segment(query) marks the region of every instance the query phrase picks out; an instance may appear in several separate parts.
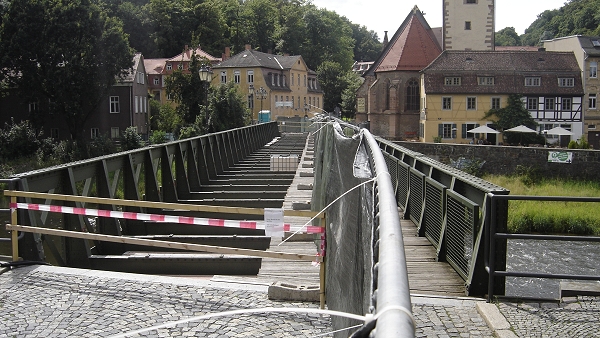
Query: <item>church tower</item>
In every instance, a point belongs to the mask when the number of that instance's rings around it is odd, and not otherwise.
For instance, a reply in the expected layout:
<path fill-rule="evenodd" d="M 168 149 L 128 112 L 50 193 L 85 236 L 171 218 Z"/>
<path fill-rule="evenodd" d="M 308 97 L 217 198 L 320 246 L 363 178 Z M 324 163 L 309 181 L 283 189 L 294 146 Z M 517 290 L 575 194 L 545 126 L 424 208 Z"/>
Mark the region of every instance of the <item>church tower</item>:
<path fill-rule="evenodd" d="M 494 50 L 495 14 L 495 0 L 443 0 L 443 50 Z"/>

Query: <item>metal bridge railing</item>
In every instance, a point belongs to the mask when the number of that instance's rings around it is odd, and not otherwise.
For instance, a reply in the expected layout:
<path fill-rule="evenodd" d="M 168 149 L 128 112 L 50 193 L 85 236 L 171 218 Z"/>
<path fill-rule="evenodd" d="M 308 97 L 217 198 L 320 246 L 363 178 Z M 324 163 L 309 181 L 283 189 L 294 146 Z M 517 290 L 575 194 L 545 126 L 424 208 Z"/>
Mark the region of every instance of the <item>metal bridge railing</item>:
<path fill-rule="evenodd" d="M 600 275 L 584 275 L 562 274 L 540 273 L 525 271 L 506 271 L 505 267 L 497 268 L 496 263 L 497 257 L 491 253 L 496 253 L 496 248 L 499 242 L 505 242 L 509 239 L 542 240 L 559 241 L 590 242 L 600 243 L 600 237 L 594 236 L 579 236 L 524 234 L 512 234 L 505 231 L 498 230 L 498 219 L 493 216 L 498 208 L 503 208 L 508 201 L 540 201 L 573 202 L 600 203 L 600 198 L 582 197 L 546 196 L 499 195 L 489 194 L 488 202 L 488 207 L 491 211 L 485 220 L 485 227 L 487 233 L 485 237 L 485 267 L 490 277 L 488 283 L 488 302 L 492 301 L 495 293 L 496 288 L 495 283 L 498 279 L 497 277 L 503 278 L 508 276 L 515 277 L 559 279 L 582 280 L 593 280 L 600 281 Z"/>
<path fill-rule="evenodd" d="M 373 225 L 371 242 L 372 258 L 370 310 L 376 320 L 368 322 L 358 331 L 354 333 L 351 337 L 413 337 L 416 329 L 412 313 L 408 275 L 402 233 L 395 193 L 397 185 L 396 174 L 390 175 L 389 170 L 390 164 L 382 152 L 375 138 L 366 129 L 362 129 L 335 118 L 326 117 L 321 121 L 336 122 L 342 127 L 342 132 L 346 135 L 360 132 L 368 155 L 368 159 L 374 180 L 373 191 L 374 202 L 372 211 Z M 329 128 L 334 134 L 337 128 Z M 353 131 L 348 133 L 344 128 Z"/>

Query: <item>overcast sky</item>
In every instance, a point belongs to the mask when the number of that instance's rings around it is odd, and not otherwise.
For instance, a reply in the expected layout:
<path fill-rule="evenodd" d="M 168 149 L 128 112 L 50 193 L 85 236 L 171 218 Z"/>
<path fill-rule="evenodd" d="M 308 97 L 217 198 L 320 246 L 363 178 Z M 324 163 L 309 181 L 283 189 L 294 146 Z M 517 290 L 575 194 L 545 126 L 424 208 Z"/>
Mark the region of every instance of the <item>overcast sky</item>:
<path fill-rule="evenodd" d="M 355 0 L 312 0 L 315 6 L 337 12 L 339 15 L 347 17 L 352 23 L 363 25 L 376 32 L 381 41 L 387 29 L 389 38 L 394 34 L 416 3 L 425 16 L 427 21 L 431 27 L 442 27 L 442 0 Z M 522 34 L 536 19 L 539 14 L 546 10 L 561 8 L 566 0 L 546 0 L 542 1 L 524 0 L 496 0 L 496 32 L 506 27 L 514 27 L 518 34 Z"/>

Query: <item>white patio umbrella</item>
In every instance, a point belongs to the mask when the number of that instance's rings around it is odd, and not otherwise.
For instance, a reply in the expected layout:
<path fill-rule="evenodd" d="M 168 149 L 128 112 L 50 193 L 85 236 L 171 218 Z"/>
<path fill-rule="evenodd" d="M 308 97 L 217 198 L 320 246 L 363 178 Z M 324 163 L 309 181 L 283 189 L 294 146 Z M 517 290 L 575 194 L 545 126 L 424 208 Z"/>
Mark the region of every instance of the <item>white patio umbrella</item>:
<path fill-rule="evenodd" d="M 560 135 L 558 136 L 567 135 L 573 135 L 573 133 L 572 132 L 561 127 L 556 127 L 546 131 L 545 133 L 551 135 Z"/>
<path fill-rule="evenodd" d="M 529 133 L 536 133 L 538 132 L 528 127 L 523 125 L 520 125 L 506 130 L 504 131 L 508 132 L 512 132 Z"/>
<path fill-rule="evenodd" d="M 466 131 L 469 133 L 482 133 L 487 134 L 491 133 L 496 134 L 500 133 L 500 132 L 493 129 L 484 125 L 485 126 L 480 126 L 473 129 Z"/>
<path fill-rule="evenodd" d="M 505 132 L 509 132 L 528 133 L 536 133 L 538 132 L 534 130 L 523 125 L 521 125 L 505 130 Z M 522 139 L 523 137 L 521 133 L 521 137 L 520 144 L 524 143 L 522 141 Z"/>

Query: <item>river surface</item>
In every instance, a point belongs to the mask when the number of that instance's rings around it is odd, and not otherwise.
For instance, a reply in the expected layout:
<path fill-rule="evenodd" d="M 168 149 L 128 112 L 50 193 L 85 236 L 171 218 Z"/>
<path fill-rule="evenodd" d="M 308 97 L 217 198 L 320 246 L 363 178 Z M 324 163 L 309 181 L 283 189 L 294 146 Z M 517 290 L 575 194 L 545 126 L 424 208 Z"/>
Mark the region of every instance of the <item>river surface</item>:
<path fill-rule="evenodd" d="M 508 240 L 507 261 L 507 271 L 516 272 L 530 272 L 600 276 L 600 242 L 573 242 L 538 240 Z M 506 277 L 506 295 L 511 296 L 533 298 L 547 298 L 556 299 L 560 298 L 559 289 L 560 280 L 551 279 Z M 584 281 L 568 280 L 575 282 L 600 283 L 596 281 Z"/>

